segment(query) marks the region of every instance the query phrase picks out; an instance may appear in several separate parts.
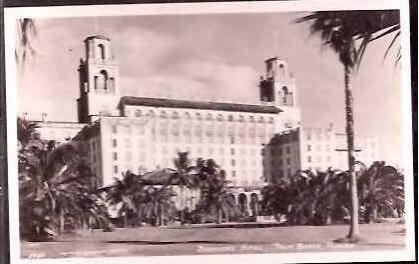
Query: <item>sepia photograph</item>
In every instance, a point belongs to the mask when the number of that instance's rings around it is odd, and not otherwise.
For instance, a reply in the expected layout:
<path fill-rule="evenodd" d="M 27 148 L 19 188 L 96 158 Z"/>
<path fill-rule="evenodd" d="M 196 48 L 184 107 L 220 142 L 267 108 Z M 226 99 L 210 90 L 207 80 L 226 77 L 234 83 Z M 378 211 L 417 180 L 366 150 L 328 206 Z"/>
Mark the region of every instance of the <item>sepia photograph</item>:
<path fill-rule="evenodd" d="M 174 263 L 189 261 L 198 263 L 223 262 L 253 263 L 259 259 L 271 263 L 414 260 L 413 174 L 412 161 L 408 6 L 400 1 L 352 3 L 340 0 L 340 5 L 325 1 L 319 5 L 286 1 L 282 2 L 202 3 L 26 8 L 6 9 L 6 55 L 11 259 L 19 263 L 57 263 L 63 260 L 72 263 L 162 263 L 169 256 Z"/>

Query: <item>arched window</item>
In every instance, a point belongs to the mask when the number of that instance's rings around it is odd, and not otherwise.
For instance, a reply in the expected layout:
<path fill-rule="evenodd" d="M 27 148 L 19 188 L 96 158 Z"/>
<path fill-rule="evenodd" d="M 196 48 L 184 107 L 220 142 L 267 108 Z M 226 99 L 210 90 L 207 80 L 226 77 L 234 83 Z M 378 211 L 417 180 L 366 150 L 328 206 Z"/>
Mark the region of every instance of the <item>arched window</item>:
<path fill-rule="evenodd" d="M 217 121 L 223 121 L 223 117 L 220 113 L 217 117 Z"/>
<path fill-rule="evenodd" d="M 273 122 L 274 124 L 274 118 L 272 117 L 270 117 L 268 121 L 268 123 L 272 124 Z"/>
<path fill-rule="evenodd" d="M 105 58 L 105 48 L 103 44 L 98 44 L 98 46 L 100 54 L 100 57 L 103 61 Z"/>
<path fill-rule="evenodd" d="M 203 119 L 202 118 L 200 113 L 197 113 L 196 115 L 196 119 L 199 120 Z"/>
<path fill-rule="evenodd" d="M 112 91 L 114 90 L 114 78 L 112 77 L 110 78 L 109 79 L 107 85 L 109 90 Z"/>
<path fill-rule="evenodd" d="M 229 123 L 230 122 L 234 121 L 234 119 L 233 115 L 229 115 L 228 118 Z"/>
<path fill-rule="evenodd" d="M 153 110 L 150 110 L 148 113 L 148 115 L 149 117 L 154 118 L 155 114 Z"/>
<path fill-rule="evenodd" d="M 191 120 L 191 116 L 189 112 L 187 112 L 186 111 L 185 116 L 187 120 Z"/>
<path fill-rule="evenodd" d="M 137 109 L 135 112 L 135 117 L 141 117 L 141 113 L 142 114 L 141 110 Z"/>
<path fill-rule="evenodd" d="M 101 70 L 99 75 L 98 82 L 98 86 L 100 90 L 106 90 L 108 89 L 107 85 L 108 79 L 108 75 L 106 71 L 105 70 Z"/>
<path fill-rule="evenodd" d="M 255 120 L 254 116 L 250 116 L 249 119 L 249 120 L 250 123 L 254 123 L 255 121 Z"/>
<path fill-rule="evenodd" d="M 97 90 L 98 88 L 98 76 L 94 76 L 94 89 Z"/>
<path fill-rule="evenodd" d="M 259 119 L 259 123 L 265 123 L 265 121 L 263 117 L 261 116 Z"/>
<path fill-rule="evenodd" d="M 207 122 L 208 121 L 211 121 L 212 120 L 212 116 L 209 112 L 206 117 Z"/>
<path fill-rule="evenodd" d="M 167 117 L 167 113 L 165 111 L 161 111 L 160 113 L 160 117 L 162 118 L 166 118 Z"/>
<path fill-rule="evenodd" d="M 179 119 L 179 114 L 175 111 L 174 113 L 173 111 L 172 118 L 175 119 Z"/>
<path fill-rule="evenodd" d="M 284 87 L 283 85 L 282 90 L 284 94 L 288 94 L 288 89 L 285 85 Z"/>
<path fill-rule="evenodd" d="M 245 120 L 243 115 L 240 115 L 239 118 L 239 122 L 244 122 Z"/>

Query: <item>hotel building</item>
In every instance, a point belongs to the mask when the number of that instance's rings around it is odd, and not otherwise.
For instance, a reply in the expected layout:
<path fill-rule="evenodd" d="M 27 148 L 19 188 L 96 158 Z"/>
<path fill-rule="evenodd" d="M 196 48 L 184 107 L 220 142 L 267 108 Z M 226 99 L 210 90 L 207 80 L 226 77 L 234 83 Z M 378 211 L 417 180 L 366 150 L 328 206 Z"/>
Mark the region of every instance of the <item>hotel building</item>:
<path fill-rule="evenodd" d="M 121 96 L 119 70 L 118 63 L 113 52 L 110 38 L 102 36 L 90 36 L 84 40 L 85 50 L 85 58 L 81 59 L 78 70 L 80 95 L 77 101 L 78 123 L 60 122 L 38 122 L 40 134 L 43 138 L 62 142 L 71 138 L 81 146 L 87 154 L 93 171 L 97 176 L 97 187 L 107 186 L 113 183 L 115 177 L 121 177 L 122 173 L 129 170 L 135 173 L 173 167 L 177 152 L 187 151 L 192 160 L 199 158 L 213 159 L 226 171 L 227 179 L 231 181 L 238 193 L 245 194 L 249 202 L 250 195 L 259 194 L 260 189 L 269 182 L 275 182 L 276 178 L 292 174 L 300 169 L 311 168 L 323 169 L 332 166 L 345 166 L 345 153 L 336 155 L 335 148 L 344 148 L 343 136 L 335 133 L 332 127 L 327 129 L 302 128 L 296 93 L 296 84 L 286 61 L 278 58 L 271 58 L 265 61 L 266 73 L 261 79 L 259 87 L 255 87 L 255 92 L 259 93 L 260 99 L 257 104 L 245 104 L 182 100 L 125 96 Z M 377 157 L 370 154 L 369 158 L 373 159 Z"/>

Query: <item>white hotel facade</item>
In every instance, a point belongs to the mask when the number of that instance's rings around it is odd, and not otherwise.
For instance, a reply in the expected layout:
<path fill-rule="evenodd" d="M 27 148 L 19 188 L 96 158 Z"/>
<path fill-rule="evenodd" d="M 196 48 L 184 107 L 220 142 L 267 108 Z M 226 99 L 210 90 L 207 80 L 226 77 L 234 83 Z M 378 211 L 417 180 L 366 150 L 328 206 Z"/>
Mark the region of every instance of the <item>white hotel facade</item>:
<path fill-rule="evenodd" d="M 296 170 L 308 168 L 322 168 L 326 165 L 332 166 L 337 165 L 335 152 L 338 137 L 334 131 L 322 132 L 325 136 L 330 134 L 331 142 L 322 141 L 325 149 L 329 143 L 328 152 L 324 149 L 324 158 L 320 163 L 313 155 L 313 161 L 308 163 L 306 138 L 299 131 L 306 131 L 306 128 L 301 128 L 300 113 L 297 102 L 295 81 L 290 72 L 286 61 L 276 58 L 266 60 L 266 72 L 259 85 L 260 103 L 255 105 L 246 104 L 194 101 L 126 96 L 121 96 L 118 63 L 113 53 L 110 39 L 102 36 L 92 36 L 85 39 L 85 58 L 80 60 L 79 72 L 80 86 L 80 96 L 77 100 L 78 108 L 78 123 L 59 122 L 39 122 L 39 130 L 43 138 L 61 141 L 65 138 L 71 137 L 83 147 L 90 160 L 91 167 L 97 176 L 99 186 L 112 185 L 114 177 L 121 177 L 122 173 L 128 170 L 135 172 L 150 171 L 160 168 L 173 168 L 173 161 L 177 156 L 177 151 L 187 151 L 191 159 L 202 158 L 215 160 L 226 172 L 227 177 L 238 190 L 257 191 L 268 182 L 274 182 L 275 178 L 294 173 Z M 368 153 L 370 147 L 363 150 Z M 372 161 L 378 157 L 371 156 Z M 283 155 L 278 154 L 283 151 Z"/>

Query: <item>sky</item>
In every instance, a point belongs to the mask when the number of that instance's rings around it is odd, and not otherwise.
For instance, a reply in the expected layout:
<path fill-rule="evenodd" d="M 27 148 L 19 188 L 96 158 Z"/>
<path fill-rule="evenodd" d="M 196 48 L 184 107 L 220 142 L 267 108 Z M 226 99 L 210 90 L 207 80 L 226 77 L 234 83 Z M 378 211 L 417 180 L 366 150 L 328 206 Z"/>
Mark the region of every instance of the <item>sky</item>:
<path fill-rule="evenodd" d="M 258 104 L 258 78 L 265 73 L 264 59 L 277 56 L 287 61 L 297 83 L 298 102 L 302 115 L 302 122 L 304 126 L 326 127 L 332 122 L 339 133 L 345 131 L 343 69 L 335 53 L 322 46 L 318 36 L 310 35 L 308 24 L 295 24 L 294 20 L 305 13 L 262 13 L 254 14 L 182 15 L 40 19 L 36 19 L 37 35 L 33 42 L 37 54 L 23 66 L 19 66 L 18 77 L 18 110 L 20 114 L 27 112 L 30 119 L 40 119 L 42 112 L 46 112 L 50 121 L 77 121 L 76 99 L 79 95 L 77 67 L 84 54 L 83 40 L 89 35 L 100 34 L 110 38 L 119 67 L 121 95 L 185 99 Z M 384 54 L 391 40 L 390 36 L 372 43 L 368 48 L 364 59 L 352 82 L 354 97 L 356 134 L 381 137 L 381 159 L 401 165 L 402 127 L 402 114 L 400 74 L 400 66 L 395 63 L 395 48 L 384 60 Z"/>

